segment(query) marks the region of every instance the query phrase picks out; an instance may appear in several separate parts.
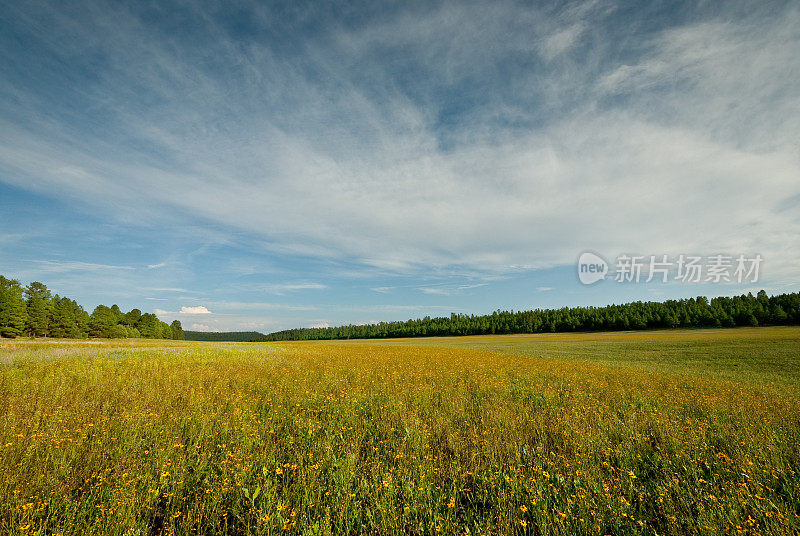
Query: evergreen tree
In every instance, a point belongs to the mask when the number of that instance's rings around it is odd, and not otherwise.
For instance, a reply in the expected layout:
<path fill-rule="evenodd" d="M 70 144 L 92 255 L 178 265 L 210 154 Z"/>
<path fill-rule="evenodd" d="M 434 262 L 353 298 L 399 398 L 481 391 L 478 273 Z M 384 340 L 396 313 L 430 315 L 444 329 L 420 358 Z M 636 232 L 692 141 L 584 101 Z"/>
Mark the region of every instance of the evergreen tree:
<path fill-rule="evenodd" d="M 136 326 L 142 337 L 149 338 L 156 338 L 161 334 L 160 325 L 159 327 L 160 322 L 156 316 L 156 315 L 150 313 L 146 313 L 141 315 L 136 325 Z"/>
<path fill-rule="evenodd" d="M 36 337 L 43 337 L 48 335 L 52 312 L 51 299 L 51 294 L 45 285 L 39 282 L 33 282 L 26 287 L 24 292 L 26 297 L 27 321 L 26 330 L 29 335 Z"/>
<path fill-rule="evenodd" d="M 89 320 L 89 332 L 92 337 L 107 338 L 118 336 L 120 332 L 116 329 L 118 316 L 111 308 L 103 305 L 98 305 L 91 314 Z M 124 337 L 124 329 L 123 334 Z"/>
<path fill-rule="evenodd" d="M 80 336 L 77 325 L 77 320 L 73 306 L 72 301 L 67 298 L 63 298 L 56 294 L 52 299 L 52 313 L 49 331 L 50 336 L 62 338 L 79 338 Z"/>
<path fill-rule="evenodd" d="M 567 331 L 650 329 L 682 327 L 723 327 L 792 324 L 800 324 L 800 293 L 786 294 L 770 297 L 762 290 L 756 297 L 750 294 L 740 296 L 709 299 L 702 296 L 685 300 L 668 300 L 664 302 L 639 302 L 603 307 L 577 307 L 554 310 L 510 311 L 496 311 L 489 315 L 477 316 L 452 313 L 449 317 L 420 319 L 403 322 L 382 322 L 374 325 L 342 326 L 327 328 L 304 328 L 271 333 L 266 340 L 293 340 L 402 337 L 507 333 L 533 333 Z"/>
<path fill-rule="evenodd" d="M 125 314 L 122 323 L 127 326 L 135 327 L 142 315 L 142 312 L 136 308 Z"/>
<path fill-rule="evenodd" d="M 185 336 L 180 320 L 174 320 L 170 325 L 172 333 L 172 338 L 176 340 L 184 340 Z"/>
<path fill-rule="evenodd" d="M 23 335 L 25 331 L 27 323 L 27 318 L 26 303 L 23 296 L 23 290 L 18 281 L 5 278 L 6 277 L 0 276 L 0 336 L 12 338 Z"/>

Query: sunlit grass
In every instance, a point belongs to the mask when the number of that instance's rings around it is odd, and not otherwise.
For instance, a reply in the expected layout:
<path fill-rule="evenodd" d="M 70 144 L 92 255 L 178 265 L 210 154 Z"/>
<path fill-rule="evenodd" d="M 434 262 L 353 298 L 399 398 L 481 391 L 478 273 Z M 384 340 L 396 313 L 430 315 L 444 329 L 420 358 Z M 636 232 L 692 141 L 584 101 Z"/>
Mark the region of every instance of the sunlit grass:
<path fill-rule="evenodd" d="M 800 531 L 800 387 L 791 381 L 800 368 L 800 329 L 728 331 L 726 336 L 685 332 L 614 334 L 448 339 L 374 343 L 213 344 L 172 341 L 120 341 L 97 343 L 2 342 L 0 348 L 0 532 L 16 534 L 353 534 L 357 533 L 432 534 L 791 534 Z"/>

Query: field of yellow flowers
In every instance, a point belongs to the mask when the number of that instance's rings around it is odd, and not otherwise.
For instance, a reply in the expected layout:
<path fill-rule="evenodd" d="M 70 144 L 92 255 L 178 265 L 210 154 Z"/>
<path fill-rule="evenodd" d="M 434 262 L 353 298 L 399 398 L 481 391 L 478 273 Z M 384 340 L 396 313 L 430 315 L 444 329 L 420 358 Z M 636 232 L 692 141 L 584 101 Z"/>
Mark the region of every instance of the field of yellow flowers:
<path fill-rule="evenodd" d="M 261 343 L 196 343 L 177 341 L 0 341 L 0 534 L 108 534 L 131 535 L 214 534 L 705 534 L 798 534 L 800 524 L 800 328 L 761 328 L 712 331 L 478 337 L 392 341 Z"/>

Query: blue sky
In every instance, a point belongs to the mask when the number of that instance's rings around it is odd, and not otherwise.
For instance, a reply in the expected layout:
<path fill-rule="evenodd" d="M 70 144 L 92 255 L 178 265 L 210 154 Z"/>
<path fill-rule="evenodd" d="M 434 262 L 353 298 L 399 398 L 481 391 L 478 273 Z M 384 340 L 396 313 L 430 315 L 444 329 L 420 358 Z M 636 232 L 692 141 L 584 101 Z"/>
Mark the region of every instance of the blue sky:
<path fill-rule="evenodd" d="M 800 10 L 792 2 L 604 2 L 216 2 L 189 1 L 173 3 L 5 2 L 0 8 L 0 273 L 27 281 L 39 280 L 90 309 L 100 302 L 155 312 L 164 320 L 180 319 L 186 329 L 271 331 L 284 328 L 467 313 L 706 295 L 727 295 L 760 288 L 776 293 L 800 289 Z M 597 251 L 612 263 L 619 254 L 763 255 L 758 284 L 618 283 L 609 279 L 587 287 L 578 281 L 575 261 L 584 250 Z"/>

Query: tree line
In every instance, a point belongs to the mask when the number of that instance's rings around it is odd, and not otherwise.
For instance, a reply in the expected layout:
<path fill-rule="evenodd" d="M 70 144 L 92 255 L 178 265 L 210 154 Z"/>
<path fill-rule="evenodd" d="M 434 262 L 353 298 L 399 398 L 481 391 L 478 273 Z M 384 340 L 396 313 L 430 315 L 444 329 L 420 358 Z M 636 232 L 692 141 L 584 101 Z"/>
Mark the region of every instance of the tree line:
<path fill-rule="evenodd" d="M 266 336 L 262 333 L 253 331 L 239 332 L 211 332 L 189 331 L 185 331 L 185 340 L 220 342 L 260 342 L 264 341 Z"/>
<path fill-rule="evenodd" d="M 769 296 L 762 290 L 755 297 L 751 293 L 733 297 L 718 297 L 710 300 L 704 297 L 658 302 L 637 302 L 599 307 L 566 307 L 559 309 L 539 309 L 524 311 L 496 311 L 488 315 L 469 315 L 452 313 L 449 317 L 425 318 L 413 320 L 322 328 L 298 328 L 267 334 L 266 341 L 370 338 L 386 338 L 499 334 L 544 333 L 582 331 L 606 331 L 678 328 L 722 327 L 800 324 L 800 292 Z"/>
<path fill-rule="evenodd" d="M 115 304 L 111 306 L 98 305 L 90 315 L 74 300 L 51 293 L 43 283 L 33 282 L 24 287 L 16 280 L 6 278 L 0 274 L 0 337 L 12 338 L 21 336 L 69 338 L 135 338 L 139 337 L 184 340 L 184 333 L 180 322 L 176 320 L 170 324 L 160 321 L 153 313 L 143 313 L 138 308 L 125 313 Z"/>

